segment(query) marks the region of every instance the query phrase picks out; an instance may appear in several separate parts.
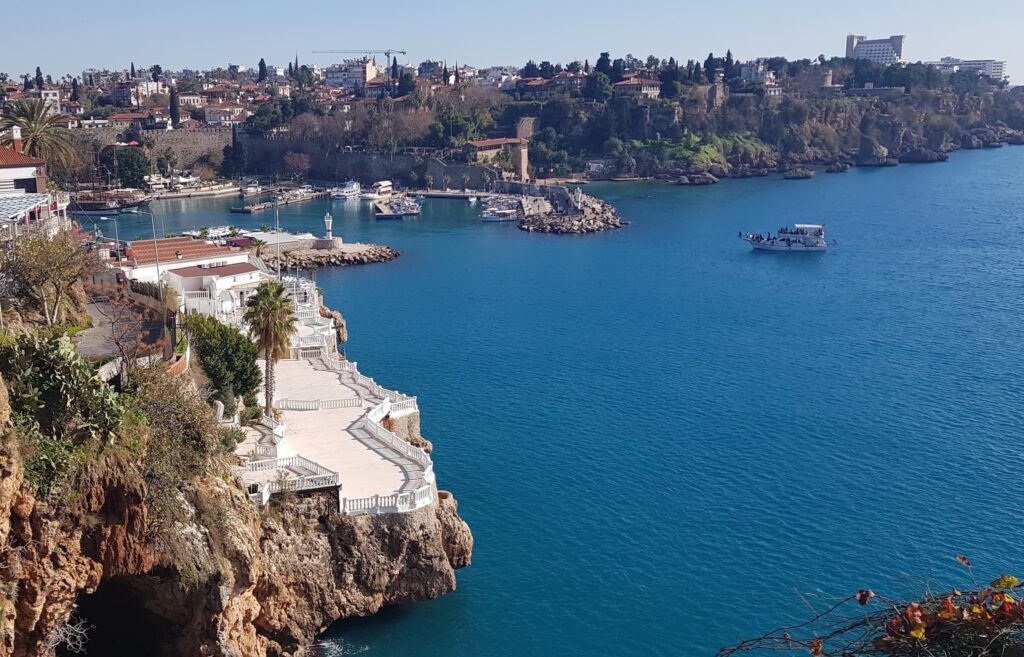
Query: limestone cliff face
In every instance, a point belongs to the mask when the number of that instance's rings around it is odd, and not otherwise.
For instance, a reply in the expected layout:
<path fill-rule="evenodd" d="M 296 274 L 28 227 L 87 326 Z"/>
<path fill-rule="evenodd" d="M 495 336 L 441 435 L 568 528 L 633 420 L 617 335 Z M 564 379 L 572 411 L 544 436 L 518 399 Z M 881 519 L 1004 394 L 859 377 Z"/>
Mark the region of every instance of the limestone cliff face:
<path fill-rule="evenodd" d="M 0 404 L 0 550 L 0 655 L 31 657 L 52 655 L 54 640 L 73 614 L 89 622 L 91 654 L 124 654 L 131 643 L 116 634 L 136 627 L 140 643 L 134 654 L 228 657 L 266 657 L 302 654 L 310 643 L 336 619 L 373 614 L 385 605 L 432 599 L 455 589 L 455 570 L 470 564 L 473 538 L 450 493 L 439 491 L 437 502 L 414 513 L 348 517 L 337 512 L 337 498 L 330 493 L 276 498 L 265 509 L 256 508 L 222 466 L 186 485 L 173 546 L 148 533 L 146 489 L 133 464 L 109 456 L 76 498 L 59 502 L 38 500 L 24 482 L 18 444 L 7 421 L 7 403 Z M 114 652 L 99 652 L 108 644 Z"/>

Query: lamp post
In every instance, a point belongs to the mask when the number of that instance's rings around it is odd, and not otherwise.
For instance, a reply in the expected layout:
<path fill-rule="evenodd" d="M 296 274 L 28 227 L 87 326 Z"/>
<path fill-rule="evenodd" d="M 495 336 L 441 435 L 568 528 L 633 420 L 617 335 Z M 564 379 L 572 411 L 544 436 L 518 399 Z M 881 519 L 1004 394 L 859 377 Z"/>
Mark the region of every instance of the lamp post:
<path fill-rule="evenodd" d="M 151 226 L 153 238 L 152 239 L 156 261 L 157 286 L 159 299 L 161 303 L 163 316 L 161 337 L 166 336 L 167 322 L 167 306 L 163 291 L 163 286 L 161 278 L 159 250 L 155 227 L 155 215 L 150 211 L 139 210 L 140 214 L 148 215 L 151 221 Z M 161 220 L 161 225 L 163 230 L 163 220 Z"/>

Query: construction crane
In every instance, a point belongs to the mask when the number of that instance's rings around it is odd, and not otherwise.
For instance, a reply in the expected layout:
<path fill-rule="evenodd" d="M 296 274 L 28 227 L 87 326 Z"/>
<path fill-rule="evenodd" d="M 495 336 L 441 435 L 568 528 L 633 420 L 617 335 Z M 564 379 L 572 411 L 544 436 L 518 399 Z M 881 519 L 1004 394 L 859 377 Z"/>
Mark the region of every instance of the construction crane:
<path fill-rule="evenodd" d="M 396 49 L 363 49 L 361 50 L 321 50 L 313 51 L 314 54 L 363 54 L 367 55 L 376 54 L 383 54 L 390 60 L 393 54 L 400 54 L 405 55 L 408 53 L 404 50 Z"/>

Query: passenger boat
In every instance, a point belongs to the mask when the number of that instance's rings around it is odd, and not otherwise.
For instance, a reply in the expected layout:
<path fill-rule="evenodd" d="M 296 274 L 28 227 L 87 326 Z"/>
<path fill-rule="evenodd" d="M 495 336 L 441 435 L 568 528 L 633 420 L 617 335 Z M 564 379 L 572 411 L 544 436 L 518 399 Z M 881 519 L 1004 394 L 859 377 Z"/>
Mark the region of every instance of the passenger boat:
<path fill-rule="evenodd" d="M 257 180 L 250 181 L 240 188 L 240 197 L 250 196 L 259 195 L 264 191 Z"/>
<path fill-rule="evenodd" d="M 360 194 L 361 199 L 374 201 L 389 198 L 393 193 L 393 185 L 391 181 L 379 181 L 372 184 L 370 191 Z"/>
<path fill-rule="evenodd" d="M 481 215 L 481 221 L 486 222 L 508 222 L 517 221 L 518 218 L 515 210 L 507 209 L 485 209 Z"/>
<path fill-rule="evenodd" d="M 780 251 L 821 252 L 827 250 L 828 244 L 825 238 L 825 224 L 796 224 L 792 227 L 783 227 L 774 235 L 767 233 L 762 234 L 754 233 L 740 234 L 741 239 L 748 242 L 754 250 L 773 251 Z"/>
<path fill-rule="evenodd" d="M 358 182 L 350 180 L 343 185 L 335 187 L 330 190 L 332 199 L 349 199 L 358 198 L 361 193 L 361 187 Z"/>

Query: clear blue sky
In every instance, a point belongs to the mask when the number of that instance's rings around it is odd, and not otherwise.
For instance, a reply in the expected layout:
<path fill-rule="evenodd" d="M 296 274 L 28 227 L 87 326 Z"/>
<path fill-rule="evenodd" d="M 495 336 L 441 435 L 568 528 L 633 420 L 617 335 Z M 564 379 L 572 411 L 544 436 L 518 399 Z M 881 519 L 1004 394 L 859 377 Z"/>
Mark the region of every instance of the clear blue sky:
<path fill-rule="evenodd" d="M 230 3 L 190 0 L 151 3 L 114 0 L 99 4 L 72 0 L 48 0 L 44 18 L 28 24 L 16 18 L 0 42 L 0 69 L 15 77 L 41 66 L 45 74 L 79 73 L 84 67 L 126 68 L 132 60 L 138 66 L 160 63 L 166 69 L 205 68 L 232 63 L 255 65 L 262 56 L 268 63 L 283 65 L 297 53 L 301 62 L 327 65 L 341 56 L 313 55 L 313 49 L 399 48 L 409 52 L 400 62 L 442 59 L 479 66 L 524 63 L 528 58 L 565 62 L 577 59 L 594 61 L 603 49 L 618 55 L 701 58 L 730 49 L 738 59 L 777 55 L 793 58 L 843 54 L 845 36 L 851 32 L 872 37 L 907 34 L 906 55 L 912 62 L 948 56 L 1006 59 L 1010 76 L 1024 81 L 1024 4 L 1018 0 L 992 0 L 976 3 L 942 0 L 860 0 L 853 2 L 786 0 L 771 2 L 748 0 L 681 2 L 677 0 L 513 0 L 509 2 L 472 0 L 357 2 L 345 0 L 309 0 L 288 3 L 252 1 Z"/>

